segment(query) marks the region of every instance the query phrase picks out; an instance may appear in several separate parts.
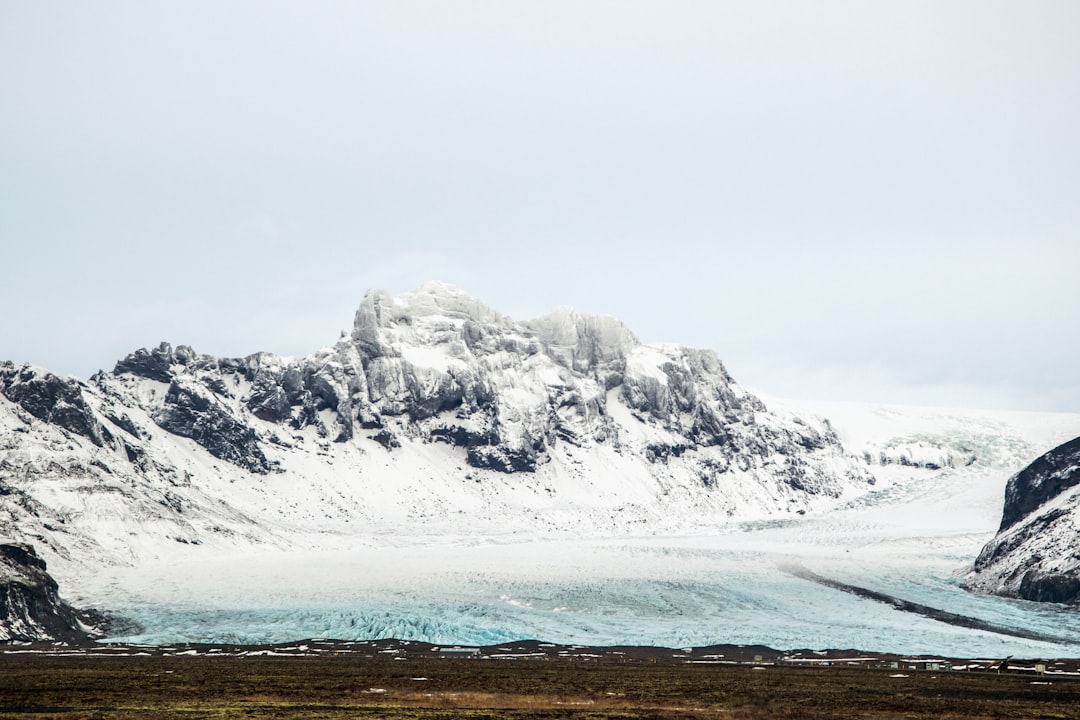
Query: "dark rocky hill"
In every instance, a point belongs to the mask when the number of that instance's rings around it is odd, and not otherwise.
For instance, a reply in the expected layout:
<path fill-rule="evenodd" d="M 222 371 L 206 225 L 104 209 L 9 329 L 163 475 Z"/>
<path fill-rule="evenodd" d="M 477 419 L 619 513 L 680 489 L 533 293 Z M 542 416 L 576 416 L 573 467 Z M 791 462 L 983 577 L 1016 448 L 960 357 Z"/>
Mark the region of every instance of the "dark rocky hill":
<path fill-rule="evenodd" d="M 985 546 L 975 563 L 969 587 L 977 590 L 1036 601 L 1067 603 L 1080 603 L 1080 438 L 1076 438 L 1049 451 L 1012 477 L 1007 483 L 1001 525 L 995 538 Z"/>
<path fill-rule="evenodd" d="M 79 613 L 59 597 L 57 584 L 47 571 L 46 562 L 39 557 L 32 546 L 20 544 L 0 544 L 0 643 L 15 641 L 27 642 L 49 640 L 75 643 L 89 641 L 97 632 L 95 626 L 98 620 L 92 613 Z"/>

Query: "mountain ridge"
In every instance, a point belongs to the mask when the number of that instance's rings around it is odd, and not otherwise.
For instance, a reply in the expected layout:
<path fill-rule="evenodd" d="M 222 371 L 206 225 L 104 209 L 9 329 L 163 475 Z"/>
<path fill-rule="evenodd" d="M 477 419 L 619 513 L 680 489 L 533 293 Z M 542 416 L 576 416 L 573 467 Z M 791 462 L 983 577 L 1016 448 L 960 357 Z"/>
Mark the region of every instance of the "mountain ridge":
<path fill-rule="evenodd" d="M 356 313 L 353 330 L 333 344 L 300 359 L 259 352 L 240 358 L 219 358 L 167 343 L 134 351 L 85 382 L 29 366 L 0 363 L 0 416 L 5 438 L 0 456 L 1 527 L 13 540 L 33 542 L 57 561 L 127 562 L 157 552 L 162 543 L 285 543 L 309 533 L 356 533 L 357 522 L 389 533 L 398 527 L 483 527 L 498 533 L 522 525 L 547 531 L 618 532 L 722 524 L 731 518 L 803 511 L 863 490 L 875 481 L 862 462 L 846 453 L 826 420 L 769 411 L 761 400 L 736 385 L 713 351 L 642 343 L 618 319 L 561 308 L 532 321 L 516 322 L 452 286 L 432 284 L 396 297 L 382 291 L 368 292 Z"/>

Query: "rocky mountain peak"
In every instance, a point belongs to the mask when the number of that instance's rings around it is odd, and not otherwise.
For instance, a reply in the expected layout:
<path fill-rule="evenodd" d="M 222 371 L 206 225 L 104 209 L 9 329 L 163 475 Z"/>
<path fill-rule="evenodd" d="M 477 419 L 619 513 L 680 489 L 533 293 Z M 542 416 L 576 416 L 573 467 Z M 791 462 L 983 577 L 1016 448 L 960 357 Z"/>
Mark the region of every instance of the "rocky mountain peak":
<path fill-rule="evenodd" d="M 116 363 L 113 373 L 131 373 L 162 382 L 170 382 L 174 374 L 173 365 L 186 366 L 191 365 L 199 360 L 210 360 L 208 356 L 199 357 L 190 346 L 180 345 L 175 348 L 169 343 L 163 341 L 155 348 L 151 349 L 141 348 L 131 353 Z"/>
<path fill-rule="evenodd" d="M 394 297 L 382 289 L 367 293 L 355 315 L 352 337 L 362 351 L 374 356 L 394 354 L 394 345 L 403 341 L 415 344 L 427 344 L 444 340 L 448 335 L 459 334 L 465 324 L 477 324 L 483 326 L 509 327 L 513 322 L 457 287 L 446 283 L 428 283 L 417 290 Z"/>
<path fill-rule="evenodd" d="M 653 437 L 641 448 L 651 462 L 694 447 L 722 449 L 719 457 L 708 460 L 706 475 L 735 464 L 747 471 L 776 451 L 786 455 L 783 472 L 799 489 L 837 491 L 826 470 L 809 475 L 790 447 L 818 450 L 839 445 L 826 426 L 816 430 L 804 424 L 758 422 L 758 414 L 768 412 L 759 399 L 737 387 L 713 351 L 641 344 L 625 325 L 613 317 L 586 314 L 564 307 L 532 321 L 517 323 L 452 285 L 432 283 L 395 298 L 384 291 L 368 292 L 357 311 L 352 337 L 300 361 L 287 361 L 261 352 L 240 360 L 214 359 L 165 343 L 153 351 L 138 350 L 117 364 L 116 371 L 171 383 L 160 405 L 148 413 L 158 425 L 175 434 L 195 440 L 217 457 L 262 474 L 276 467 L 265 452 L 257 430 L 228 410 L 231 394 L 228 376 L 239 374 L 251 386 L 238 397 L 240 404 L 264 422 L 287 423 L 296 431 L 312 425 L 338 442 L 350 442 L 361 430 L 389 449 L 400 447 L 403 435 L 463 446 L 467 465 L 507 473 L 536 471 L 559 443 L 609 445 L 622 451 L 625 437 Z M 619 428 L 617 403 L 635 418 L 631 427 Z"/>

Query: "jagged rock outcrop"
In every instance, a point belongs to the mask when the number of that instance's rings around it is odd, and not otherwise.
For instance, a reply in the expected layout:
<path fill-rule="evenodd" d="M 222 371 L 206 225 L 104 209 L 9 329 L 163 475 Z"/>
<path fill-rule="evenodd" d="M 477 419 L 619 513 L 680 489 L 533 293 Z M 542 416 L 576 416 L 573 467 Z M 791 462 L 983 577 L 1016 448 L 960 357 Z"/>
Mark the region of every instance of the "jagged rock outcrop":
<path fill-rule="evenodd" d="M 262 353 L 243 359 L 215 359 L 164 343 L 154 350 L 139 350 L 118 363 L 114 372 L 170 383 L 163 405 L 151 415 L 160 427 L 201 443 L 212 455 L 259 473 L 270 469 L 255 433 L 211 396 L 227 397 L 239 374 L 250 386 L 241 403 L 258 419 L 299 429 L 313 424 L 337 442 L 347 442 L 360 432 L 389 450 L 399 446 L 398 433 L 464 448 L 463 460 L 472 467 L 506 473 L 531 472 L 548 460 L 554 443 L 608 443 L 618 447 L 620 440 L 609 411 L 611 402 L 623 405 L 635 420 L 655 433 L 643 456 L 652 463 L 682 456 L 681 448 L 718 448 L 718 454 L 697 467 L 707 486 L 730 467 L 747 471 L 766 463 L 795 490 L 835 496 L 844 483 L 800 457 L 800 451 L 818 451 L 839 445 L 827 427 L 756 422 L 767 410 L 759 399 L 738 389 L 714 352 L 670 346 L 644 346 L 615 318 L 585 315 L 565 308 L 528 323 L 516 323 L 456 289 L 434 285 L 399 299 L 378 291 L 368 294 L 357 313 L 351 337 L 312 357 L 290 362 Z M 396 430 L 384 426 L 390 418 L 399 422 Z M 332 418 L 319 417 L 327 409 Z"/>
<path fill-rule="evenodd" d="M 968 586 L 976 590 L 1037 601 L 1064 603 L 1080 603 L 1080 437 L 1052 449 L 1009 479 L 1007 484 L 1001 525 L 995 538 L 985 546 L 976 561 Z"/>
<path fill-rule="evenodd" d="M 30 366 L 15 367 L 11 362 L 2 362 L 0 366 L 0 393 L 38 419 L 87 438 L 100 447 L 104 444 L 105 432 L 97 421 L 82 392 L 82 384 L 76 380 L 57 376 Z"/>
<path fill-rule="evenodd" d="M 192 439 L 204 447 L 214 456 L 256 473 L 267 473 L 271 467 L 258 443 L 256 431 L 239 420 L 208 391 L 179 379 L 171 382 L 163 404 L 152 416 L 158 425 L 173 434 Z"/>
<path fill-rule="evenodd" d="M 189 366 L 200 360 L 191 348 L 183 345 L 179 346 L 174 350 L 168 342 L 162 342 L 158 347 L 151 350 L 143 348 L 137 350 L 115 364 L 114 373 L 128 373 L 162 382 L 169 383 L 174 375 L 173 366 Z M 205 361 L 201 364 L 205 367 Z"/>
<path fill-rule="evenodd" d="M 95 617 L 90 613 L 80 613 L 59 598 L 57 582 L 47 573 L 46 562 L 39 557 L 32 546 L 20 544 L 0 544 L 0 643 L 16 641 L 61 641 L 74 643 L 88 641 L 98 634 L 93 624 Z"/>

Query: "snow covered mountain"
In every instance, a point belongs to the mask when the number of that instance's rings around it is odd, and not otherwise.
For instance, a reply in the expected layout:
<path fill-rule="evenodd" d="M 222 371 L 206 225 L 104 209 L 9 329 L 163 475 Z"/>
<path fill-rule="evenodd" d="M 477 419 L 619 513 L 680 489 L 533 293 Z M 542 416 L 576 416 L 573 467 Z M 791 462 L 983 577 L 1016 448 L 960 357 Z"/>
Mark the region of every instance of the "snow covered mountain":
<path fill-rule="evenodd" d="M 976 590 L 1037 601 L 1072 603 L 1080 601 L 1080 436 L 1051 450 L 1011 477 L 1007 483 L 1001 524 L 997 534 L 984 548 L 977 558 L 969 585 Z"/>
<path fill-rule="evenodd" d="M 866 491 L 875 480 L 863 460 L 846 454 L 827 421 L 768 410 L 761 400 L 736 385 L 712 351 L 642 344 L 617 320 L 562 309 L 531 322 L 515 322 L 451 286 L 432 284 L 400 297 L 369 292 L 356 314 L 354 328 L 336 344 L 299 360 L 260 353 L 237 359 L 210 357 L 183 346 L 138 350 L 84 383 L 28 366 L 0 365 L 0 536 L 31 543 L 60 564 L 129 563 L 158 556 L 181 543 L 234 549 L 260 543 L 289 548 L 317 544 L 327 535 L 367 537 L 390 533 L 443 535 L 502 534 L 518 531 L 616 533 L 714 527 L 736 518 L 798 514 Z"/>
<path fill-rule="evenodd" d="M 86 382 L 0 362 L 0 540 L 33 544 L 76 606 L 102 608 L 128 624 L 127 638 L 143 642 L 216 641 L 260 642 L 322 636 L 479 643 L 531 637 L 597 644 L 771 643 L 779 647 L 895 647 L 911 652 L 1000 652 L 1003 637 L 911 615 L 836 589 L 851 586 L 1020 629 L 1009 641 L 1017 652 L 1068 653 L 1080 639 L 1080 625 L 1052 611 L 961 590 L 957 570 L 968 568 L 997 525 L 1004 482 L 1039 450 L 1080 434 L 1080 415 L 811 404 L 762 399 L 737 386 L 712 352 L 640 343 L 619 321 L 564 309 L 530 322 L 513 321 L 452 287 L 432 285 L 399 297 L 371 292 L 358 310 L 353 329 L 332 346 L 300 359 L 257 353 L 244 358 L 217 358 L 167 344 L 133 353 Z M 1025 635 L 1060 638 L 1053 646 Z M 793 561 L 809 573 L 789 573 Z"/>

